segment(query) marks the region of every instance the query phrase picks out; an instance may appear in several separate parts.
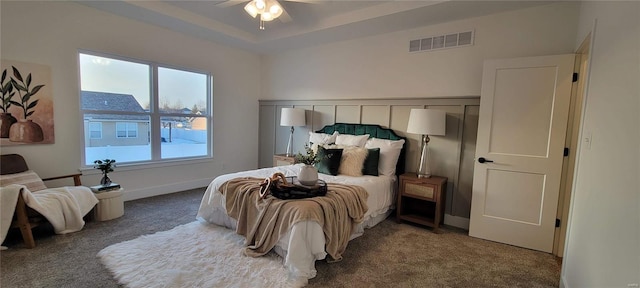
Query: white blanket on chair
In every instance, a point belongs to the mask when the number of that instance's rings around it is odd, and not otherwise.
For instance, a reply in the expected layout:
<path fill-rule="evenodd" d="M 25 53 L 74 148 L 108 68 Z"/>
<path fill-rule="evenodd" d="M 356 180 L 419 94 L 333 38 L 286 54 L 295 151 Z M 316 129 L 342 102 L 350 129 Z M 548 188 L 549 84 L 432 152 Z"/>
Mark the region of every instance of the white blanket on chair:
<path fill-rule="evenodd" d="M 44 216 L 53 226 L 55 233 L 60 234 L 64 234 L 81 230 L 85 224 L 83 217 L 99 202 L 92 191 L 87 187 L 81 186 L 71 186 L 46 189 L 34 192 L 29 191 L 24 185 L 11 184 L 5 187 L 0 187 L 1 200 L 0 207 L 0 214 L 1 218 L 0 227 L 1 241 L 4 241 L 12 220 L 15 208 L 19 195 L 21 194 L 27 206 L 33 209 Z"/>

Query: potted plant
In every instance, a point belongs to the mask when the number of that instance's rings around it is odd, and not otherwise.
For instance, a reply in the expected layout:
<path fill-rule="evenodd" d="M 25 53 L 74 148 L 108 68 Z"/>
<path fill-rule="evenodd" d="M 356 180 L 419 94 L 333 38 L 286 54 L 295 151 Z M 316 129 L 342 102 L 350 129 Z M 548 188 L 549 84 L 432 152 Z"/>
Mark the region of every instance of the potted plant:
<path fill-rule="evenodd" d="M 106 159 L 102 160 L 96 160 L 94 161 L 94 165 L 93 167 L 102 171 L 103 175 L 102 180 L 101 178 L 100 184 L 103 186 L 108 186 L 112 183 L 108 175 L 109 172 L 113 172 L 116 166 L 115 164 L 116 160 L 112 159 Z"/>
<path fill-rule="evenodd" d="M 20 98 L 20 102 L 12 100 L 9 101 L 11 104 L 22 108 L 23 112 L 23 119 L 18 120 L 18 122 L 11 126 L 9 134 L 9 140 L 16 142 L 39 142 L 44 140 L 44 134 L 42 128 L 36 123 L 27 118 L 35 112 L 34 110 L 39 100 L 31 101 L 33 96 L 40 91 L 40 89 L 46 85 L 37 85 L 30 89 L 32 78 L 31 73 L 24 79 L 16 67 L 12 66 L 14 78 L 11 78 L 11 83 L 18 93 Z"/>
<path fill-rule="evenodd" d="M 316 185 L 318 178 L 318 171 L 314 165 L 322 161 L 318 154 L 313 151 L 309 146 L 305 146 L 306 154 L 299 153 L 294 157 L 296 162 L 305 164 L 301 169 L 298 175 L 298 180 L 302 185 L 311 186 Z"/>
<path fill-rule="evenodd" d="M 9 138 L 9 132 L 11 125 L 17 122 L 17 119 L 10 114 L 8 110 L 11 106 L 11 99 L 15 94 L 14 87 L 11 81 L 7 77 L 7 71 L 8 70 L 4 69 L 1 76 L 0 84 L 0 88 L 1 98 L 2 102 L 0 107 L 1 111 L 0 116 L 0 138 Z"/>

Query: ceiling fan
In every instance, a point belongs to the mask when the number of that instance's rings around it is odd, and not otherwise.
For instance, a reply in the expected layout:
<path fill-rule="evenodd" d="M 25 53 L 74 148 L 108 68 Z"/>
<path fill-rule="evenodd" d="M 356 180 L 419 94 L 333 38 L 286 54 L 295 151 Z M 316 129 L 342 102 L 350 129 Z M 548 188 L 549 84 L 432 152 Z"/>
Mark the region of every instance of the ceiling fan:
<path fill-rule="evenodd" d="M 265 30 L 264 23 L 279 18 L 281 22 L 286 23 L 292 21 L 291 17 L 277 0 L 250 0 L 244 7 L 244 9 L 248 14 L 254 18 L 260 15 L 259 30 Z M 248 0 L 226 0 L 218 3 L 215 5 L 222 7 L 228 7 L 246 2 Z M 311 3 L 318 0 L 283 0 L 286 1 L 294 2 Z"/>

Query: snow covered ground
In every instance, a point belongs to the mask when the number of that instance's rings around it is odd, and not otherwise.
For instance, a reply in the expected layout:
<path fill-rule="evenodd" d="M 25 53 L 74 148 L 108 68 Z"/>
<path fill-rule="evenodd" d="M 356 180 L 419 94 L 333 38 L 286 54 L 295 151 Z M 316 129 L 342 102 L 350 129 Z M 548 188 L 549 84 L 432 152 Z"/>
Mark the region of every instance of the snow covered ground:
<path fill-rule="evenodd" d="M 142 161 L 146 161 L 151 160 L 151 145 L 133 145 L 131 146 L 116 146 L 94 147 L 85 147 L 85 153 L 86 165 L 93 165 L 93 161 L 99 159 L 115 159 L 118 163 Z M 207 156 L 207 143 L 196 143 L 191 141 L 173 138 L 172 142 L 165 142 L 161 143 L 161 153 L 162 159 L 168 159 L 182 157 Z"/>

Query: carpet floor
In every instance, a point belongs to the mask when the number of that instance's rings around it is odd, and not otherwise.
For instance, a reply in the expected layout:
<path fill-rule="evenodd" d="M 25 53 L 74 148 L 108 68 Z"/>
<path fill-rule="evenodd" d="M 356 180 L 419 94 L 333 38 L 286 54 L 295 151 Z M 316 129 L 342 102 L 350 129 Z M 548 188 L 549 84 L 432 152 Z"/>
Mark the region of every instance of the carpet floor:
<path fill-rule="evenodd" d="M 309 287 L 559 287 L 560 265 L 555 256 L 549 254 L 469 237 L 464 231 L 446 226 L 436 235 L 430 229 L 408 224 L 399 224 L 391 217 L 375 227 L 366 231 L 365 235 L 351 241 L 344 255 L 344 260 L 337 263 L 316 262 L 317 277 L 309 280 Z M 121 287 L 113 276 L 97 257 L 98 252 L 108 246 L 149 234 L 169 230 L 179 225 L 193 222 L 205 189 L 201 188 L 177 193 L 125 202 L 125 216 L 106 222 L 88 222 L 83 230 L 65 235 L 54 235 L 50 227 L 45 226 L 34 229 L 36 236 L 36 249 L 25 249 L 19 234 L 13 231 L 4 243 L 10 249 L 0 252 L 0 287 Z"/>

